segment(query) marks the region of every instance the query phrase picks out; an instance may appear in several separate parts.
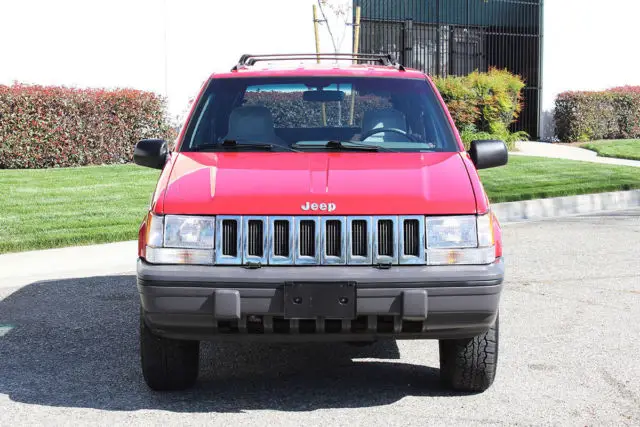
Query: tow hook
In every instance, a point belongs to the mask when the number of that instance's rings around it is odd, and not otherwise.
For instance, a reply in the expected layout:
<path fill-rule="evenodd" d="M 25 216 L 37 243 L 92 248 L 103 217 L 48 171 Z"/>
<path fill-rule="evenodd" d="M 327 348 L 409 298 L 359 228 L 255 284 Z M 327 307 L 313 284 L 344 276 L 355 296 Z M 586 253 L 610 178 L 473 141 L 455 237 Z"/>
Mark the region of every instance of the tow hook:
<path fill-rule="evenodd" d="M 377 264 L 376 267 L 380 269 L 389 269 L 392 267 L 392 263 L 390 262 L 381 262 Z"/>
<path fill-rule="evenodd" d="M 245 264 L 245 268 L 250 269 L 258 269 L 262 266 L 260 262 L 252 262 L 250 261 Z"/>

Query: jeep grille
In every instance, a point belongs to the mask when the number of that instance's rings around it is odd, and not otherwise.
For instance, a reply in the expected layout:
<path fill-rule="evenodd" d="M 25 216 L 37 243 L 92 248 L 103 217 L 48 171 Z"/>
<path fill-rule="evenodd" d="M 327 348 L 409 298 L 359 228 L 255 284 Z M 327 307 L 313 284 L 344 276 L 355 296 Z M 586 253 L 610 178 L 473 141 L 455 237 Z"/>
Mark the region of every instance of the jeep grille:
<path fill-rule="evenodd" d="M 264 265 L 362 265 L 393 264 L 425 264 L 424 216 L 349 216 L 345 217 L 333 216 L 299 216 L 295 217 L 275 216 L 266 217 L 254 216 L 218 216 L 216 220 L 216 263 L 222 265 L 239 265 L 253 263 Z"/>

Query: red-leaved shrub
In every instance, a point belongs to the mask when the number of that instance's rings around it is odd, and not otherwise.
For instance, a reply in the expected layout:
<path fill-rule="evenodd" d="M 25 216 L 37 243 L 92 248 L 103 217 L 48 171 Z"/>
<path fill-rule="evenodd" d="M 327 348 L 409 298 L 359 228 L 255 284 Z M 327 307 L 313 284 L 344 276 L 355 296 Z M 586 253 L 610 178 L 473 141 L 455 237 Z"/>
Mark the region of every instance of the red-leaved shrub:
<path fill-rule="evenodd" d="M 562 141 L 585 141 L 601 139 L 634 138 L 640 138 L 640 86 L 625 86 L 597 92 L 565 92 L 558 95 L 555 104 L 555 120 L 557 136 Z"/>
<path fill-rule="evenodd" d="M 0 85 L 0 168 L 35 168 L 80 166 L 84 165 L 122 163 L 131 161 L 135 143 L 140 139 L 153 137 L 171 139 L 173 131 L 166 120 L 164 99 L 153 93 L 128 89 L 107 90 L 99 89 L 80 89 L 61 87 L 49 87 L 15 84 L 11 86 Z"/>

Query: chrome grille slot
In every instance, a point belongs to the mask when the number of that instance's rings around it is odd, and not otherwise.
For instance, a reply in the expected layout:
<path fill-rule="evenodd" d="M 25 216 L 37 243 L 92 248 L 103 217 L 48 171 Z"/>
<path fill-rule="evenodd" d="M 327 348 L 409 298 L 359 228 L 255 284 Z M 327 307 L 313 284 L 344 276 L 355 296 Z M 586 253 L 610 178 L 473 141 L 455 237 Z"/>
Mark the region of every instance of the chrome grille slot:
<path fill-rule="evenodd" d="M 346 217 L 323 217 L 321 221 L 322 223 L 322 264 L 346 264 L 347 241 L 346 234 Z"/>
<path fill-rule="evenodd" d="M 321 246 L 321 226 L 319 217 L 295 217 L 296 224 L 295 228 L 296 232 L 296 241 L 295 245 L 296 249 L 294 257 L 295 263 L 299 265 L 320 264 L 321 256 L 320 258 Z"/>
<path fill-rule="evenodd" d="M 352 255 L 362 257 L 366 257 L 368 253 L 368 245 L 367 222 L 364 220 L 354 220 L 351 225 L 352 235 Z"/>
<path fill-rule="evenodd" d="M 369 265 L 372 264 L 373 244 L 374 235 L 372 227 L 373 221 L 371 217 L 347 217 L 347 225 L 346 229 L 347 235 L 346 240 L 348 244 L 347 257 L 347 264 Z"/>
<path fill-rule="evenodd" d="M 400 249 L 399 264 L 425 264 L 425 220 L 423 216 L 400 216 L 399 220 L 401 235 L 399 238 Z"/>
<path fill-rule="evenodd" d="M 398 217 L 392 216 L 386 216 L 384 217 L 377 217 L 374 226 L 375 231 L 374 240 L 374 251 L 373 264 L 398 264 Z"/>
<path fill-rule="evenodd" d="M 393 257 L 393 243 L 394 237 L 393 222 L 390 220 L 380 220 L 378 223 L 378 254 L 384 256 Z"/>
<path fill-rule="evenodd" d="M 300 223 L 299 237 L 299 241 L 300 255 L 304 257 L 315 257 L 315 229 L 316 223 L 311 220 L 302 220 Z"/>
<path fill-rule="evenodd" d="M 233 265 L 242 264 L 243 260 L 242 247 L 243 243 L 242 222 L 242 217 L 234 216 L 217 216 L 216 219 L 215 251 L 217 264 L 223 264 Z"/>
<path fill-rule="evenodd" d="M 223 220 L 222 224 L 223 228 L 222 244 L 223 244 L 222 254 L 226 256 L 237 257 L 238 253 L 237 248 L 238 235 L 237 230 L 237 220 Z"/>
<path fill-rule="evenodd" d="M 341 221 L 337 220 L 327 220 L 326 223 L 326 231 L 325 229 L 326 236 L 325 253 L 327 256 L 340 257 L 341 255 L 342 237 L 341 230 L 342 226 Z"/>
<path fill-rule="evenodd" d="M 267 254 L 268 250 L 268 222 L 266 217 L 246 216 L 241 218 L 244 232 L 243 253 L 243 263 L 258 263 L 262 265 L 268 264 L 268 258 Z"/>
<path fill-rule="evenodd" d="M 259 220 L 249 220 L 247 229 L 248 237 L 248 250 L 247 254 L 250 256 L 263 257 L 264 253 L 263 240 L 263 222 Z"/>
<path fill-rule="evenodd" d="M 274 256 L 289 257 L 290 253 L 289 240 L 290 236 L 289 235 L 289 225 L 288 221 L 284 220 L 276 220 L 274 223 L 274 231 L 273 238 Z"/>
<path fill-rule="evenodd" d="M 419 225 L 417 220 L 409 219 L 404 221 L 403 230 L 404 234 L 403 239 L 404 246 L 403 251 L 403 255 L 408 255 L 417 256 L 419 251 L 418 236 L 418 229 Z"/>
<path fill-rule="evenodd" d="M 290 265 L 294 263 L 294 217 L 288 217 L 277 216 L 268 218 L 269 228 L 267 239 L 267 243 L 268 263 L 272 265 Z"/>

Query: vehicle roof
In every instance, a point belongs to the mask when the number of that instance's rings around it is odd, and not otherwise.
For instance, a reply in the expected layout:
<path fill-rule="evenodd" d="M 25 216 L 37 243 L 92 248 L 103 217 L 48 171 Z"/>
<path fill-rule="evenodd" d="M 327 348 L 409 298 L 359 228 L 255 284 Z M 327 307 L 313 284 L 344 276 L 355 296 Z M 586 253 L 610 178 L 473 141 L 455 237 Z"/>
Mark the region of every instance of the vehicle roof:
<path fill-rule="evenodd" d="M 219 73 L 215 73 L 211 75 L 211 79 L 229 78 L 270 77 L 291 77 L 304 76 L 308 77 L 323 76 L 368 77 L 385 77 L 415 79 L 425 79 L 426 75 L 421 71 L 408 68 L 402 70 L 392 66 L 375 65 L 365 64 L 349 64 L 323 63 L 319 64 L 311 63 L 300 63 L 296 65 L 284 66 L 280 64 L 276 66 L 266 63 L 247 67 L 243 67 L 229 72 Z"/>

